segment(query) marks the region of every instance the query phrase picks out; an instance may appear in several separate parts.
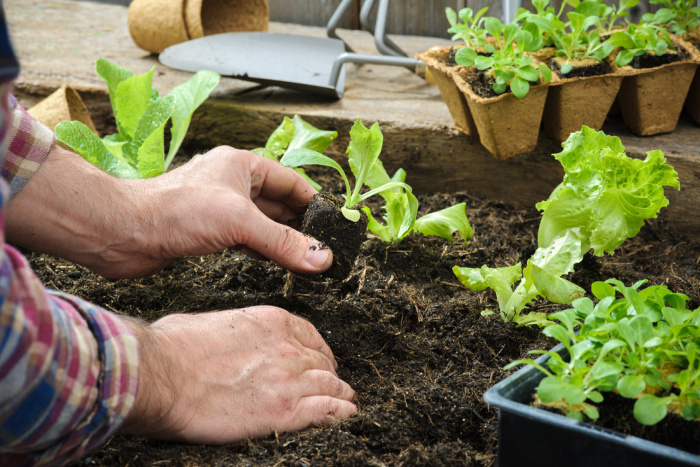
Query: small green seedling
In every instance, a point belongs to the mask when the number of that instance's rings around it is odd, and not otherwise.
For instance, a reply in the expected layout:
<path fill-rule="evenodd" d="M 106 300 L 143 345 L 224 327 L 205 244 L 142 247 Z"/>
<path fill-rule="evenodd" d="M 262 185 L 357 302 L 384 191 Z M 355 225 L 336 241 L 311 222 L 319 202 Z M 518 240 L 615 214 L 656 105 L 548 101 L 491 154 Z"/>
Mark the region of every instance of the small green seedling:
<path fill-rule="evenodd" d="M 296 147 L 288 150 L 281 160 L 282 165 L 295 168 L 302 165 L 311 164 L 323 165 L 335 168 L 342 176 L 346 184 L 345 205 L 342 209 L 344 216 L 355 223 L 360 218 L 360 212 L 353 208 L 362 201 L 377 193 L 385 200 L 384 225 L 375 219 L 368 207 L 362 207 L 369 220 L 368 229 L 380 237 L 381 241 L 397 244 L 414 230 L 426 235 L 440 236 L 454 243 L 454 231 L 465 241 L 474 234 L 466 216 L 465 203 L 427 214 L 416 220 L 418 204 L 410 186 L 405 183 L 406 174 L 403 169 L 397 170 L 393 177 L 389 177 L 381 161 L 378 157 L 383 143 L 383 136 L 376 123 L 368 130 L 358 118 L 350 132 L 351 142 L 347 151 L 349 157 L 348 161 L 351 171 L 355 177 L 355 185 L 352 187 L 344 171 L 339 164 L 310 147 Z M 370 191 L 360 194 L 363 184 L 368 186 Z"/>
<path fill-rule="evenodd" d="M 473 66 L 480 70 L 490 70 L 494 80 L 493 89 L 496 94 L 504 94 L 509 88 L 516 97 L 522 98 L 529 93 L 530 83 L 539 83 L 541 74 L 543 82 L 549 82 L 552 77 L 550 68 L 543 64 L 533 65 L 534 61 L 532 57 L 526 56 L 524 52 L 534 52 L 541 48 L 543 39 L 538 27 L 533 23 L 526 24 L 522 30 L 516 23 L 505 25 L 495 18 L 489 18 L 485 19 L 485 27 L 489 34 L 497 40 L 498 46 L 494 51 L 492 45 L 489 49 L 493 52 L 488 56 L 479 55 L 473 48 L 465 47 L 458 50 L 455 56 L 455 60 L 457 64 L 468 67 Z"/>
<path fill-rule="evenodd" d="M 376 121 L 369 130 L 357 119 L 350 131 L 351 141 L 346 151 L 349 157 L 349 163 L 356 170 L 354 187 L 350 182 L 343 168 L 331 158 L 311 149 L 299 148 L 287 152 L 279 162 L 288 167 L 299 167 L 305 165 L 320 165 L 334 168 L 339 172 L 345 183 L 346 188 L 345 201 L 341 211 L 348 220 L 356 222 L 360 219 L 361 213 L 357 208 L 358 204 L 374 195 L 400 187 L 406 190 L 408 198 L 408 207 L 400 225 L 399 234 L 403 235 L 411 229 L 415 221 L 417 209 L 417 200 L 413 194 L 411 187 L 403 182 L 391 181 L 365 193 L 361 193 L 362 186 L 367 180 L 375 175 L 375 166 L 382 148 L 383 136 Z"/>
<path fill-rule="evenodd" d="M 514 321 L 521 325 L 546 325 L 551 324 L 544 313 L 520 314 L 537 297 L 542 296 L 554 303 L 568 304 L 583 295 L 583 289 L 564 279 L 591 249 L 595 255 L 612 254 L 626 239 L 634 237 L 647 219 L 655 218 L 660 210 L 669 204 L 664 194 L 664 185 L 680 189 L 677 172 L 666 161 L 662 151 L 650 151 L 644 160 L 628 157 L 619 139 L 584 126 L 581 131 L 573 133 L 562 145 L 563 151 L 553 155 L 562 164 L 565 174 L 562 183 L 554 189 L 549 198 L 536 206 L 542 213 L 538 234 L 538 247 L 524 271 L 519 263 L 515 266 L 496 268 L 466 268 L 455 266 L 452 271 L 467 288 L 478 292 L 490 286 L 496 293 L 501 317 L 506 321 Z M 512 285 L 520 281 L 514 290 Z"/>
<path fill-rule="evenodd" d="M 451 7 L 446 7 L 445 10 L 447 19 L 451 27 L 446 31 L 453 34 L 451 40 L 455 41 L 462 40 L 469 47 L 473 48 L 484 47 L 486 43 L 486 31 L 483 26 L 483 23 L 486 18 L 483 15 L 488 11 L 489 7 L 484 7 L 475 13 L 471 8 L 464 8 L 460 10 L 458 15 Z M 458 20 L 462 20 L 461 24 Z"/>
<path fill-rule="evenodd" d="M 264 148 L 257 148 L 252 150 L 252 152 L 275 161 L 279 161 L 286 153 L 300 148 L 312 150 L 321 153 L 325 152 L 330 146 L 337 136 L 337 131 L 329 131 L 319 129 L 310 124 L 297 115 L 294 115 L 292 119 L 285 117 L 283 121 L 275 131 L 269 137 Z M 317 190 L 323 189 L 320 185 L 306 175 L 303 169 L 296 167 L 294 169 L 312 185 Z"/>
<path fill-rule="evenodd" d="M 621 67 L 630 63 L 635 57 L 650 52 L 657 56 L 662 56 L 669 50 L 675 50 L 670 37 L 666 28 L 650 23 L 638 25 L 631 24 L 625 31 L 615 31 L 605 43 L 621 49 L 616 57 L 616 65 Z"/>
<path fill-rule="evenodd" d="M 546 374 L 537 388 L 537 395 L 543 403 L 566 407 L 566 416 L 582 421 L 584 414 L 594 421 L 600 414 L 594 405 L 603 401 L 602 393 L 615 391 L 623 397 L 635 400 L 633 414 L 636 420 L 645 425 L 657 424 L 671 409 L 687 420 L 700 419 L 700 308 L 690 311 L 685 306 L 690 297 L 670 291 L 666 286 L 652 286 L 639 290 L 646 280 L 642 280 L 629 287 L 614 279 L 592 284 L 591 292 L 599 300 L 596 305 L 590 298 L 581 298 L 572 302 L 573 308 L 549 315 L 553 323 L 542 332 L 561 343 L 566 348 L 567 360 L 555 351 L 531 351 L 550 355 L 546 368 L 531 359 L 516 360 L 504 368 L 509 369 L 520 364 L 530 364 Z"/>
<path fill-rule="evenodd" d="M 654 13 L 647 13 L 642 16 L 642 22 L 660 25 L 665 25 L 673 34 L 682 35 L 700 27 L 700 7 L 692 0 L 651 0 L 650 3 L 663 6 Z"/>
<path fill-rule="evenodd" d="M 199 71 L 188 81 L 175 87 L 168 95 L 161 97 L 156 89 L 151 86 L 155 67 L 143 74 L 135 76 L 132 72 L 100 58 L 96 66 L 97 73 L 106 81 L 119 133 L 99 138 L 85 125 L 77 121 L 59 123 L 55 129 L 57 139 L 68 146 L 94 165 L 118 178 L 150 178 L 164 173 L 170 165 L 183 141 L 195 110 L 206 100 L 219 82 L 221 76 L 211 71 Z M 164 131 L 168 119 L 172 124 L 170 145 L 165 156 Z"/>

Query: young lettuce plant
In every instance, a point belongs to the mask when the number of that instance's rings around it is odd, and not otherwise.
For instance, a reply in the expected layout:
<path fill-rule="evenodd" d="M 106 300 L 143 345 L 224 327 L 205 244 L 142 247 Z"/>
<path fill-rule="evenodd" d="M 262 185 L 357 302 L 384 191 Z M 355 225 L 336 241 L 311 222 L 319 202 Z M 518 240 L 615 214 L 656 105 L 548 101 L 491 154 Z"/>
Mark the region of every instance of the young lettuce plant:
<path fill-rule="evenodd" d="M 483 26 L 485 18 L 483 15 L 488 11 L 489 7 L 484 7 L 475 13 L 471 8 L 462 8 L 458 14 L 451 7 L 446 7 L 445 10 L 447 19 L 451 26 L 447 31 L 453 34 L 451 41 L 461 40 L 470 48 L 484 47 L 486 44 L 486 31 Z M 460 24 L 459 20 L 463 21 Z"/>
<path fill-rule="evenodd" d="M 384 207 L 385 213 L 383 217 L 386 224 L 379 223 L 373 216 L 368 206 L 361 207 L 369 219 L 368 228 L 371 232 L 379 236 L 383 242 L 397 244 L 413 231 L 418 232 L 426 236 L 438 236 L 454 243 L 454 231 L 465 241 L 473 235 L 473 230 L 467 218 L 465 210 L 467 204 L 461 203 L 445 209 L 429 213 L 416 219 L 411 229 L 402 232 L 403 219 L 405 218 L 410 207 L 411 201 L 408 194 L 404 188 L 398 187 L 391 190 L 385 190 L 380 193 L 386 203 Z M 371 189 L 375 189 L 392 182 L 405 182 L 406 172 L 399 168 L 391 179 L 385 170 L 381 161 L 377 160 L 372 169 L 372 174 L 365 179 L 365 184 Z M 350 166 L 352 171 L 356 176 L 359 172 L 352 162 Z"/>
<path fill-rule="evenodd" d="M 326 149 L 327 133 L 319 130 L 308 132 L 317 137 L 299 138 L 312 144 L 289 144 L 281 161 L 286 166 L 293 167 L 310 163 L 325 165 L 336 168 L 346 182 L 347 192 L 345 196 L 346 202 L 354 196 L 358 203 L 375 193 L 379 194 L 385 201 L 385 224 L 380 223 L 372 215 L 368 207 L 362 207 L 369 220 L 368 229 L 380 237 L 382 241 L 397 244 L 414 230 L 427 236 L 432 235 L 439 236 L 454 243 L 454 231 L 465 241 L 474 234 L 466 216 L 465 203 L 427 214 L 417 219 L 417 201 L 409 185 L 405 183 L 406 171 L 400 169 L 390 178 L 378 156 L 381 151 L 383 136 L 377 125 L 368 131 L 358 119 L 350 133 L 351 143 L 348 149 L 350 170 L 355 177 L 355 186 L 352 192 L 346 174 L 335 161 L 325 156 L 317 160 L 324 162 L 308 162 L 312 159 L 316 159 L 320 152 Z M 364 195 L 358 195 L 363 184 L 371 190 Z M 375 152 L 377 156 L 372 163 Z"/>
<path fill-rule="evenodd" d="M 673 34 L 682 35 L 700 27 L 700 6 L 696 5 L 696 1 L 686 0 L 651 0 L 650 3 L 663 6 L 654 13 L 647 13 L 642 16 L 642 22 L 660 25 L 665 25 Z"/>
<path fill-rule="evenodd" d="M 362 186 L 369 178 L 374 177 L 376 172 L 375 165 L 378 161 L 383 142 L 383 136 L 376 121 L 369 130 L 363 124 L 359 118 L 350 130 L 350 143 L 347 149 L 350 167 L 354 167 L 355 182 L 354 187 L 350 182 L 343 168 L 331 158 L 311 149 L 299 148 L 286 152 L 279 163 L 288 167 L 299 167 L 305 165 L 320 165 L 334 168 L 339 172 L 345 183 L 346 191 L 344 204 L 341 209 L 343 216 L 352 222 L 356 222 L 360 219 L 361 213 L 357 205 L 372 196 L 398 188 L 405 189 L 407 197 L 407 208 L 401 221 L 399 229 L 399 235 L 404 235 L 411 230 L 415 222 L 418 202 L 412 191 L 411 187 L 402 181 L 391 180 L 365 193 L 361 193 Z"/>
<path fill-rule="evenodd" d="M 329 131 L 319 129 L 310 124 L 297 115 L 294 115 L 292 119 L 285 117 L 283 121 L 275 131 L 271 134 L 266 143 L 265 147 L 254 149 L 251 151 L 263 157 L 278 161 L 288 152 L 301 148 L 315 151 L 321 153 L 325 152 L 330 146 L 337 136 L 337 131 Z M 304 177 L 315 189 L 320 191 L 322 187 L 312 179 L 308 177 L 302 168 L 295 167 L 294 170 Z"/>
<path fill-rule="evenodd" d="M 650 52 L 657 56 L 661 56 L 665 54 L 667 50 L 675 50 L 670 37 L 666 28 L 650 23 L 637 25 L 631 24 L 626 30 L 614 32 L 604 43 L 621 48 L 616 57 L 616 65 L 621 67 L 630 63 L 635 57 Z"/>
<path fill-rule="evenodd" d="M 537 64 L 537 67 L 533 66 L 534 61 L 532 57 L 524 55 L 525 52 L 533 52 L 540 49 L 543 41 L 541 33 L 535 24 L 525 25 L 522 30 L 516 23 L 505 25 L 495 18 L 490 17 L 485 20 L 485 27 L 489 34 L 497 40 L 498 48 L 488 56 L 479 55 L 475 50 L 469 47 L 464 47 L 458 50 L 455 56 L 456 63 L 466 67 L 475 66 L 480 70 L 488 70 L 494 80 L 493 89 L 496 94 L 502 94 L 510 88 L 511 92 L 518 98 L 522 98 L 529 93 L 530 83 L 539 83 L 541 75 L 544 82 L 549 82 L 552 76 L 550 68 L 543 64 Z"/>
<path fill-rule="evenodd" d="M 568 21 L 564 22 L 557 18 L 543 17 L 535 15 L 527 17 L 526 21 L 536 24 L 538 28 L 548 35 L 552 43 L 557 50 L 556 55 L 566 59 L 560 70 L 563 76 L 572 70 L 572 62 L 578 60 L 594 59 L 601 63 L 612 51 L 614 46 L 600 42 L 600 33 L 595 29 L 589 32 L 587 31 L 601 19 L 597 14 L 599 8 L 597 2 L 583 2 L 572 12 L 567 13 Z"/>
<path fill-rule="evenodd" d="M 137 75 L 104 59 L 98 59 L 95 71 L 106 81 L 119 133 L 100 138 L 82 123 L 77 121 L 59 123 L 55 129 L 57 139 L 68 146 L 94 165 L 118 178 L 149 178 L 162 174 L 167 170 L 183 141 L 195 110 L 206 100 L 219 82 L 220 77 L 216 72 L 200 71 L 187 81 L 173 88 L 170 94 L 162 97 L 152 85 L 154 68 L 141 75 Z M 165 125 L 169 119 L 172 123 L 169 149 L 166 157 L 164 138 Z"/>
<path fill-rule="evenodd" d="M 535 298 L 542 296 L 552 302 L 566 304 L 583 295 L 584 290 L 561 277 L 574 271 L 574 267 L 590 249 L 596 255 L 612 254 L 626 239 L 634 237 L 642 227 L 645 219 L 655 218 L 660 210 L 669 204 L 664 194 L 664 185 L 680 189 L 677 172 L 667 162 L 661 151 L 650 151 L 644 160 L 627 157 L 619 139 L 584 126 L 581 131 L 574 133 L 562 144 L 563 151 L 553 155 L 562 164 L 565 174 L 562 183 L 554 189 L 549 198 L 536 206 L 542 213 L 538 234 L 538 247 L 523 271 L 521 264 L 503 268 L 470 268 L 455 266 L 453 272 L 467 288 L 477 291 L 490 287 L 496 292 L 501 317 L 506 321 L 514 321 L 521 325 L 548 325 L 547 315 L 540 313 L 520 314 Z M 520 281 L 514 290 L 512 285 Z"/>
<path fill-rule="evenodd" d="M 622 397 L 635 399 L 633 415 L 643 425 L 657 424 L 671 410 L 688 420 L 700 419 L 700 361 L 698 357 L 700 330 L 700 308 L 692 311 L 686 309 L 687 296 L 671 292 L 666 286 L 652 286 L 639 290 L 645 279 L 629 287 L 614 279 L 592 284 L 591 291 L 599 301 L 595 306 L 590 298 L 581 298 L 572 302 L 573 308 L 552 314 L 551 319 L 559 322 L 544 329 L 544 333 L 560 342 L 565 348 L 568 359 L 564 359 L 557 351 L 532 351 L 549 354 L 547 368 L 529 359 L 515 361 L 504 368 L 509 369 L 518 364 L 530 364 L 546 374 L 536 390 L 539 398 L 545 405 L 561 408 L 569 417 L 582 421 L 584 414 L 594 421 L 600 414 L 594 405 L 603 401 L 602 392 L 617 391 Z"/>

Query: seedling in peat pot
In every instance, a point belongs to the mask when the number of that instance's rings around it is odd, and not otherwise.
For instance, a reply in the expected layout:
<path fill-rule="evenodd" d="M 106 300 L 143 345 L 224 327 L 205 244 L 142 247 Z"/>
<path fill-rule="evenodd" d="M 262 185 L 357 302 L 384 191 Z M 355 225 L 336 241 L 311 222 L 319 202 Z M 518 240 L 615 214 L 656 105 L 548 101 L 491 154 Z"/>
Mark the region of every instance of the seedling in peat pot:
<path fill-rule="evenodd" d="M 474 66 L 478 69 L 486 72 L 493 81 L 492 88 L 496 94 L 502 94 L 509 89 L 516 97 L 522 98 L 529 93 L 530 83 L 536 84 L 540 82 L 540 73 L 544 82 L 549 82 L 552 76 L 550 68 L 543 64 L 534 64 L 533 58 L 523 54 L 527 51 L 536 51 L 540 49 L 543 41 L 542 35 L 535 23 L 527 23 L 522 29 L 515 23 L 507 25 L 502 24 L 498 19 L 490 17 L 485 20 L 485 26 L 488 33 L 498 42 L 498 47 L 495 51 L 490 43 L 485 47 L 492 52 L 490 56 L 479 55 L 475 50 L 467 46 L 458 50 L 455 56 L 457 64 L 467 67 Z"/>
<path fill-rule="evenodd" d="M 401 181 L 391 181 L 365 193 L 360 193 L 363 183 L 374 175 L 373 168 L 378 159 L 383 143 L 383 137 L 377 122 L 368 130 L 358 118 L 350 131 L 351 141 L 347 150 L 350 165 L 357 171 L 354 188 L 340 165 L 332 159 L 311 149 L 299 148 L 287 152 L 279 162 L 288 167 L 297 167 L 305 165 L 320 165 L 334 168 L 339 172 L 345 183 L 346 191 L 343 202 L 339 200 L 333 201 L 332 195 L 322 193 L 315 196 L 307 210 L 301 231 L 323 242 L 332 249 L 334 256 L 333 265 L 323 276 L 337 279 L 346 277 L 351 269 L 365 235 L 368 218 L 358 207 L 361 202 L 374 195 L 400 187 L 407 191 L 408 207 L 399 227 L 399 235 L 403 235 L 410 230 L 415 221 L 418 204 L 410 186 Z M 314 219 L 319 215 L 318 210 L 324 219 Z M 334 211 L 340 211 L 334 215 L 330 213 Z M 347 237 L 352 232 L 352 238 Z"/>

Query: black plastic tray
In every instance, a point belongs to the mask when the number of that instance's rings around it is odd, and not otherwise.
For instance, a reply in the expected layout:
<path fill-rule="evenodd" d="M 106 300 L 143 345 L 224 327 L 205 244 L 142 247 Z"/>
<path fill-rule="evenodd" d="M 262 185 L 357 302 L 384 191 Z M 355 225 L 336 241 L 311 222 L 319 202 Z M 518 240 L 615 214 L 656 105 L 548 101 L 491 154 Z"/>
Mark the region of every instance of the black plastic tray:
<path fill-rule="evenodd" d="M 499 408 L 498 427 L 499 445 L 498 449 L 499 467 L 517 466 L 598 467 L 606 466 L 625 467 L 655 466 L 660 467 L 700 466 L 700 456 L 636 437 L 570 419 L 564 416 L 532 407 L 529 402 L 544 374 L 534 367 L 526 366 L 489 389 L 483 396 L 486 403 Z M 549 357 L 545 355 L 537 360 L 540 364 L 545 364 Z M 566 350 L 560 345 L 552 349 L 563 354 Z"/>

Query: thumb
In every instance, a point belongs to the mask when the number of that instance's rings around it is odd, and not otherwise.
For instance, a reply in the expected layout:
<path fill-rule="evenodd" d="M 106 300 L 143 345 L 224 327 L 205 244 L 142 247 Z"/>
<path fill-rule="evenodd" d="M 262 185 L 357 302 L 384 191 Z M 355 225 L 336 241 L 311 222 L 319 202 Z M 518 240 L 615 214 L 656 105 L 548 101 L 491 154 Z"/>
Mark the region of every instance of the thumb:
<path fill-rule="evenodd" d="M 332 251 L 321 242 L 311 237 L 305 235 L 291 227 L 274 222 L 260 212 L 257 221 L 261 229 L 251 229 L 248 241 L 245 245 L 246 249 L 252 250 L 276 263 L 282 267 L 298 274 L 319 274 L 325 271 L 331 266 L 333 259 Z"/>

